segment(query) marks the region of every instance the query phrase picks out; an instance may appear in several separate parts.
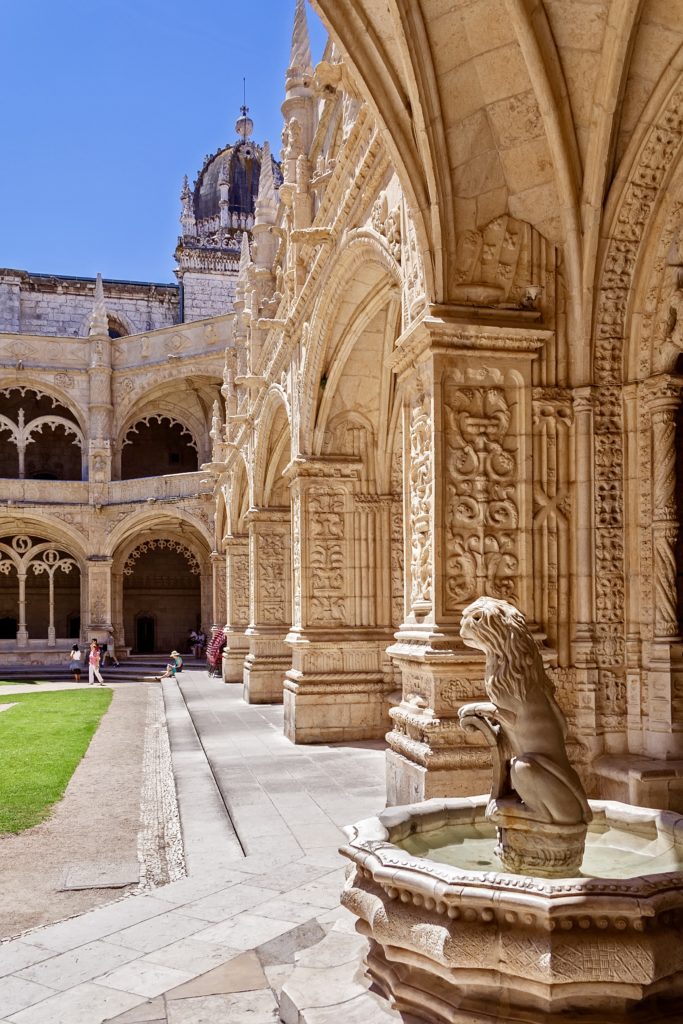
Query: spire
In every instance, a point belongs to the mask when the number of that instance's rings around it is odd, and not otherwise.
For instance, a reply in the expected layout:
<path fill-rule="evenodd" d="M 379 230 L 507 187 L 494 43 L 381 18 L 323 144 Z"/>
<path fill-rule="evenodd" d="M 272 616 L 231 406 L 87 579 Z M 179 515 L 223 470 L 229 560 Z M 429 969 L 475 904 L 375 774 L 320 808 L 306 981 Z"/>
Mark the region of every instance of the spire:
<path fill-rule="evenodd" d="M 312 68 L 312 61 L 309 36 L 305 6 L 305 0 L 296 0 L 296 2 L 289 71 L 297 69 L 301 71 Z"/>
<path fill-rule="evenodd" d="M 109 326 L 105 303 L 102 277 L 99 272 L 96 279 L 94 304 L 89 326 L 89 336 L 108 335 Z"/>
<path fill-rule="evenodd" d="M 180 220 L 182 227 L 184 236 L 193 236 L 196 232 L 196 224 L 193 207 L 192 196 L 187 175 L 185 175 L 180 196 L 182 207 Z"/>
<path fill-rule="evenodd" d="M 277 209 L 277 199 L 269 141 L 265 141 L 263 146 L 258 193 L 255 209 L 255 223 L 261 223 L 275 224 Z"/>
<path fill-rule="evenodd" d="M 235 302 L 241 301 L 245 302 L 249 288 L 248 271 L 251 261 L 250 249 L 248 232 L 244 230 L 242 235 L 241 250 L 235 293 Z"/>
<path fill-rule="evenodd" d="M 247 283 L 247 271 L 251 261 L 248 232 L 244 231 L 242 235 L 241 250 L 237 282 L 237 286 L 245 287 Z"/>

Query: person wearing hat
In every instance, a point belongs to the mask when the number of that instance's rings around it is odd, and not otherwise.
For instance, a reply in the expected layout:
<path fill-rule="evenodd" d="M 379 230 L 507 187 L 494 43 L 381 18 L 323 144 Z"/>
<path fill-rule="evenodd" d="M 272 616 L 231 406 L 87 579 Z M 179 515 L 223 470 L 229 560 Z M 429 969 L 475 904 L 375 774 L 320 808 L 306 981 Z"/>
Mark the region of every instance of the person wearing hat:
<path fill-rule="evenodd" d="M 173 660 L 167 664 L 165 672 L 162 675 L 155 677 L 158 681 L 165 678 L 175 677 L 177 673 L 182 671 L 183 667 L 183 658 L 177 650 L 173 650 L 170 655 Z"/>

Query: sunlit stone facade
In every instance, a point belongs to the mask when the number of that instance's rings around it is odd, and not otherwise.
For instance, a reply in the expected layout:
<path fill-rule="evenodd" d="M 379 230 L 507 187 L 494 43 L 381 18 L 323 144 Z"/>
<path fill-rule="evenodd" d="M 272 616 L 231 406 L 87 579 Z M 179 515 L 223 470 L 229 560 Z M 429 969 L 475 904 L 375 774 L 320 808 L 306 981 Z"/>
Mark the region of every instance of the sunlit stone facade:
<path fill-rule="evenodd" d="M 516 0 L 371 4 L 362 0 L 316 0 L 335 40 L 313 68 L 302 3 L 297 2 L 291 60 L 285 85 L 282 163 L 263 158 L 252 219 L 240 226 L 219 205 L 201 216 L 189 186 L 184 191 L 180 266 L 187 293 L 201 217 L 213 233 L 207 267 L 215 272 L 219 310 L 196 301 L 197 320 L 109 342 L 102 336 L 42 341 L 16 333 L 2 336 L 3 387 L 40 384 L 77 418 L 90 479 L 78 483 L 7 480 L 2 515 L 8 531 L 58 541 L 80 563 L 89 624 L 124 628 L 115 584 L 142 529 L 187 543 L 202 565 L 202 622 L 226 626 L 225 678 L 254 702 L 284 700 L 287 736 L 299 743 L 387 737 L 391 801 L 486 790 L 488 753 L 458 727 L 457 709 L 481 691 L 482 666 L 457 636 L 461 609 L 484 592 L 518 604 L 537 636 L 570 726 L 570 752 L 590 793 L 679 809 L 683 804 L 683 678 L 681 674 L 680 375 L 683 246 L 680 240 L 683 95 L 677 52 L 683 38 L 683 11 L 676 3 L 540 2 L 529 8 Z M 202 473 L 118 481 L 126 431 L 161 414 L 190 431 Z M 228 262 L 235 279 L 220 292 Z"/>

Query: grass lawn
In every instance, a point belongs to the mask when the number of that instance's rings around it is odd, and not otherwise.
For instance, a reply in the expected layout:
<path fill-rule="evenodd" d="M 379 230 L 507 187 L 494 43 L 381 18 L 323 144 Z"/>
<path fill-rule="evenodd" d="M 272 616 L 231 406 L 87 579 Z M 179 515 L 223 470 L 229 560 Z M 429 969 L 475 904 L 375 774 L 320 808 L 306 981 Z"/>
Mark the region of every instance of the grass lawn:
<path fill-rule="evenodd" d="M 37 685 L 38 680 L 26 679 L 15 679 L 13 680 L 0 680 L 0 686 L 19 685 Z"/>
<path fill-rule="evenodd" d="M 0 833 L 17 833 L 35 825 L 47 817 L 53 804 L 61 798 L 74 771 L 87 749 L 91 739 L 112 699 L 112 690 L 99 688 L 95 690 L 50 692 L 8 695 L 4 703 L 16 702 L 16 706 L 0 713 Z"/>

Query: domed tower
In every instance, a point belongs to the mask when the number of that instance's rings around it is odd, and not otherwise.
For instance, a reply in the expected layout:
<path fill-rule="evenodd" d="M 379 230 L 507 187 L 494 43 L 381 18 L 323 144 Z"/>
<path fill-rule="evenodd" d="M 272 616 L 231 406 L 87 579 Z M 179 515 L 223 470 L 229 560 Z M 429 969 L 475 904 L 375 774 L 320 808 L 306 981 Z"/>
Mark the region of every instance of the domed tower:
<path fill-rule="evenodd" d="M 236 123 L 237 141 L 206 157 L 192 189 L 186 175 L 181 195 L 182 210 L 180 219 L 182 231 L 175 254 L 178 265 L 176 274 L 181 284 L 183 299 L 183 320 L 187 322 L 225 313 L 232 309 L 242 244 L 242 235 L 246 230 L 251 238 L 264 149 L 252 140 L 253 123 L 248 114 L 248 108 L 244 106 Z M 278 188 L 283 178 L 279 165 L 271 156 L 274 184 Z"/>

